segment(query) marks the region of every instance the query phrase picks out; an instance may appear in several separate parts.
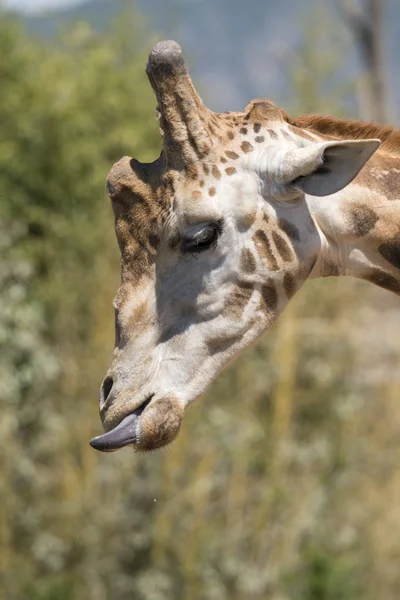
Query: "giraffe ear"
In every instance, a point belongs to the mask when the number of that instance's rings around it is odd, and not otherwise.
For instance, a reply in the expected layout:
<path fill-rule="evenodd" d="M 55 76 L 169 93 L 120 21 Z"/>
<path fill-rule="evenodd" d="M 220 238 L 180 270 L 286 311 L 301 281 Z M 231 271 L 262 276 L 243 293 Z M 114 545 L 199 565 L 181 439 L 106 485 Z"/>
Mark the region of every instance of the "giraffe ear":
<path fill-rule="evenodd" d="M 380 145 L 380 140 L 375 139 L 367 140 L 336 141 L 315 144 L 288 152 L 285 177 L 286 181 L 290 186 L 301 190 L 310 195 L 317 196 L 324 196 L 336 193 L 351 182 Z"/>

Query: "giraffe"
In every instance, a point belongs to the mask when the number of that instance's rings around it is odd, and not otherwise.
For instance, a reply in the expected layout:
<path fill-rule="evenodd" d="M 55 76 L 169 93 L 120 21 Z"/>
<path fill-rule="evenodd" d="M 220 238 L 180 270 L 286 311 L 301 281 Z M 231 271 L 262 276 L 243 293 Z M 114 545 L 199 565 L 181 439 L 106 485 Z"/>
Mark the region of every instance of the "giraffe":
<path fill-rule="evenodd" d="M 121 284 L 114 301 L 116 337 L 112 363 L 100 389 L 100 414 L 105 433 L 91 440 L 92 447 L 102 451 L 113 451 L 129 445 L 136 451 L 149 451 L 168 444 L 177 436 L 186 407 L 203 393 L 224 367 L 269 328 L 306 280 L 317 277 L 354 275 L 400 295 L 400 131 L 372 124 L 308 115 L 293 119 L 267 99 L 252 100 L 242 112 L 215 113 L 205 107 L 192 84 L 180 46 L 171 40 L 158 43 L 151 51 L 146 71 L 158 102 L 157 110 L 163 141 L 161 155 L 149 165 L 125 156 L 112 167 L 106 182 L 115 217 L 115 230 L 121 254 Z"/>

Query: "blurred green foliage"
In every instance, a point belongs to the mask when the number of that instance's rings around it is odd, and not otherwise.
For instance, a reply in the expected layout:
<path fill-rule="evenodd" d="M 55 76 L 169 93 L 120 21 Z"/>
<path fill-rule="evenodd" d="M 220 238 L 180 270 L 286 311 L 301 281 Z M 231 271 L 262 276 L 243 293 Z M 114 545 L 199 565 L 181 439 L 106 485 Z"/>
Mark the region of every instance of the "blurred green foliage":
<path fill-rule="evenodd" d="M 111 210 L 104 191 L 104 178 L 112 163 L 126 153 L 147 161 L 156 158 L 160 144 L 154 112 L 155 102 L 144 73 L 149 36 L 135 13 L 128 13 L 107 34 L 97 35 L 83 22 L 61 35 L 57 45 L 47 46 L 30 37 L 5 15 L 0 18 L 0 100 L 0 249 L 0 370 L 2 405 L 0 456 L 2 483 L 0 489 L 0 598 L 7 600 L 262 600 L 359 600 L 396 599 L 400 580 L 397 564 L 399 524 L 397 505 L 400 491 L 397 399 L 400 386 L 393 367 L 400 353 L 395 304 L 389 295 L 356 282 L 312 282 L 302 291 L 267 337 L 247 351 L 216 381 L 205 397 L 189 410 L 179 438 L 168 450 L 141 458 L 127 451 L 100 456 L 88 447 L 88 439 L 98 432 L 97 392 L 112 350 L 113 326 L 111 300 L 119 281 L 119 258 L 113 231 Z M 295 91 L 302 104 L 307 94 L 308 78 L 295 79 Z M 322 101 L 313 87 L 310 103 L 315 111 Z"/>

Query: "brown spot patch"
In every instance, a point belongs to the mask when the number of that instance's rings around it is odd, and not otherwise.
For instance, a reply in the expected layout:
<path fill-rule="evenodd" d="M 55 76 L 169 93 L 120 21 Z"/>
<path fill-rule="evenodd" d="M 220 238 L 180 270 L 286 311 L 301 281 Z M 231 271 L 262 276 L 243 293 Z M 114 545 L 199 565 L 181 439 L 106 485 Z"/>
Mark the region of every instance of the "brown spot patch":
<path fill-rule="evenodd" d="M 224 157 L 222 157 L 221 156 L 220 161 L 222 164 L 226 164 L 227 163 L 227 159 Z"/>
<path fill-rule="evenodd" d="M 256 262 L 255 258 L 252 253 L 248 248 L 244 248 L 241 252 L 241 258 L 240 265 L 242 270 L 247 273 L 253 273 L 256 269 Z"/>
<path fill-rule="evenodd" d="M 257 143 L 261 143 L 265 141 L 265 137 L 263 136 L 257 136 L 255 139 L 255 140 Z"/>
<path fill-rule="evenodd" d="M 203 169 L 205 174 L 208 175 L 209 175 L 210 171 L 209 167 L 207 166 L 209 165 L 203 164 Z"/>
<path fill-rule="evenodd" d="M 190 178 L 194 180 L 195 179 L 198 177 L 198 167 L 193 163 L 189 163 L 185 166 L 185 170 L 187 174 Z"/>
<path fill-rule="evenodd" d="M 362 237 L 368 234 L 372 230 L 379 218 L 377 214 L 374 210 L 369 207 L 365 205 L 354 205 L 351 207 L 349 207 L 347 214 L 347 219 L 349 223 L 352 230 L 357 237 Z"/>
<path fill-rule="evenodd" d="M 268 313 L 276 311 L 278 301 L 278 297 L 277 292 L 272 282 L 270 281 L 261 287 L 261 307 L 263 311 Z"/>
<path fill-rule="evenodd" d="M 200 191 L 196 190 L 192 192 L 192 196 L 191 194 L 193 200 L 200 200 L 202 195 Z"/>
<path fill-rule="evenodd" d="M 357 176 L 354 182 L 370 190 L 376 190 L 381 196 L 385 196 L 387 200 L 398 200 L 400 195 L 400 176 L 399 161 L 398 157 L 389 155 L 382 152 L 378 151 L 371 158 L 368 162 L 365 168 L 363 168 Z"/>
<path fill-rule="evenodd" d="M 239 156 L 236 152 L 228 150 L 225 154 L 230 158 L 234 160 L 238 159 L 239 157 Z"/>
<path fill-rule="evenodd" d="M 399 234 L 391 240 L 382 244 L 378 248 L 378 250 L 383 257 L 390 263 L 398 269 L 400 269 L 400 234 Z"/>
<path fill-rule="evenodd" d="M 235 139 L 233 138 L 235 137 L 233 132 L 229 130 L 227 133 L 228 138 L 231 140 Z"/>
<path fill-rule="evenodd" d="M 241 129 L 240 127 L 240 133 L 244 135 L 246 135 L 248 131 L 246 127 L 242 127 Z"/>
<path fill-rule="evenodd" d="M 329 262 L 324 262 L 321 271 L 321 277 L 332 277 L 339 276 L 340 274 L 338 266 L 333 263 Z"/>
<path fill-rule="evenodd" d="M 239 228 L 241 231 L 245 231 L 249 229 L 253 224 L 256 220 L 257 212 L 258 211 L 254 210 L 252 211 L 240 216 L 238 220 L 238 224 Z"/>
<path fill-rule="evenodd" d="M 229 167 L 225 169 L 225 173 L 226 172 L 228 176 L 232 176 L 233 175 L 237 172 L 236 168 L 232 167 Z"/>
<path fill-rule="evenodd" d="M 293 276 L 289 273 L 285 273 L 283 283 L 286 294 L 289 299 L 293 296 L 296 290 L 296 282 Z"/>
<path fill-rule="evenodd" d="M 213 186 L 208 189 L 209 196 L 213 197 L 216 193 L 216 188 Z"/>
<path fill-rule="evenodd" d="M 253 128 L 253 129 L 255 133 L 259 133 L 259 132 L 261 128 L 261 124 L 259 123 L 254 123 Z"/>
<path fill-rule="evenodd" d="M 272 235 L 276 247 L 283 260 L 286 262 L 290 262 L 293 257 L 293 253 L 292 249 L 286 241 L 280 234 L 273 230 Z"/>
<path fill-rule="evenodd" d="M 278 264 L 274 255 L 272 249 L 270 242 L 266 234 L 263 230 L 257 230 L 253 237 L 253 240 L 259 253 L 261 257 L 265 259 L 268 265 L 271 270 L 278 270 Z"/>
<path fill-rule="evenodd" d="M 272 139 L 276 139 L 274 140 L 278 139 L 278 136 L 276 132 L 271 129 L 268 129 L 267 131 L 269 135 L 271 138 Z"/>
<path fill-rule="evenodd" d="M 248 153 L 252 151 L 253 150 L 253 146 L 247 141 L 243 141 L 241 145 L 241 148 L 243 152 Z"/>
<path fill-rule="evenodd" d="M 221 175 L 221 173 L 217 166 L 215 165 L 213 165 L 212 170 L 212 174 L 216 179 L 220 179 Z"/>
<path fill-rule="evenodd" d="M 296 241 L 300 241 L 300 235 L 299 231 L 296 226 L 285 219 L 281 218 L 278 222 L 279 227 L 285 232 L 288 237 Z"/>
<path fill-rule="evenodd" d="M 385 271 L 377 268 L 375 268 L 362 277 L 363 279 L 375 284 L 387 290 L 395 293 L 400 295 L 400 281 Z"/>
<path fill-rule="evenodd" d="M 238 282 L 229 298 L 229 314 L 233 316 L 234 319 L 241 320 L 243 312 L 249 301 L 253 293 L 254 286 L 250 283 L 246 282 Z"/>
<path fill-rule="evenodd" d="M 137 336 L 139 333 L 144 331 L 146 327 L 146 322 L 148 319 L 148 308 L 146 304 L 147 303 L 143 303 L 137 307 L 130 313 L 128 321 L 126 327 L 123 328 L 124 336 L 122 337 L 126 337 L 126 342 L 132 335 Z"/>
<path fill-rule="evenodd" d="M 199 183 L 200 187 L 204 187 L 205 183 L 204 180 L 201 180 Z"/>
<path fill-rule="evenodd" d="M 232 345 L 240 340 L 243 334 L 236 334 L 229 336 L 221 336 L 214 338 L 207 339 L 206 342 L 208 353 L 211 355 L 228 350 Z"/>

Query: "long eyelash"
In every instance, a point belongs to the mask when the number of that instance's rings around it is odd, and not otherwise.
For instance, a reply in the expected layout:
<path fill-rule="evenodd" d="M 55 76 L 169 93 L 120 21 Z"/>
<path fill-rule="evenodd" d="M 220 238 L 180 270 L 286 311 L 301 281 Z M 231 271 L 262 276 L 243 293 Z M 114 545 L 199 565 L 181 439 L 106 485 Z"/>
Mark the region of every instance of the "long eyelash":
<path fill-rule="evenodd" d="M 220 219 L 220 220 L 216 222 L 217 229 L 220 236 L 222 234 L 225 228 L 225 222 L 223 218 Z"/>
<path fill-rule="evenodd" d="M 205 225 L 203 229 L 198 232 L 197 235 L 192 238 L 181 238 L 181 248 L 182 252 L 190 253 L 191 257 L 199 253 L 212 248 L 215 248 L 222 233 L 224 228 L 224 220 L 220 219 L 219 221 Z M 213 239 L 208 243 L 207 237 L 201 239 L 203 233 L 207 236 L 205 232 L 210 229 L 213 233 Z"/>
<path fill-rule="evenodd" d="M 175 231 L 175 232 L 171 234 L 168 238 L 167 242 L 169 247 L 172 249 L 174 249 L 179 243 L 181 239 L 181 237 L 179 231 Z"/>

